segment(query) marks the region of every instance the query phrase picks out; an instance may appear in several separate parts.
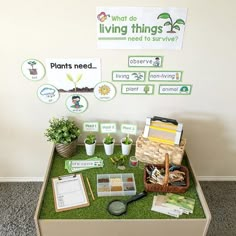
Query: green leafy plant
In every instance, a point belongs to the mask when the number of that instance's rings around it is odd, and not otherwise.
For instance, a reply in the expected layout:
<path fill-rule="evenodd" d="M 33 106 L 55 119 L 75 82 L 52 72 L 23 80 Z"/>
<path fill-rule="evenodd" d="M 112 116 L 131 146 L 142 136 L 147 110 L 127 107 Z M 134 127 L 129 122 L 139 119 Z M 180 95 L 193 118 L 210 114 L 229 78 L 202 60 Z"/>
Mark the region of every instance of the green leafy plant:
<path fill-rule="evenodd" d="M 122 143 L 128 145 L 132 144 L 132 140 L 133 139 L 129 138 L 128 134 L 123 141 Z"/>
<path fill-rule="evenodd" d="M 137 79 L 135 80 L 139 80 L 143 79 L 143 75 L 141 73 L 137 73 L 135 72 L 131 74 Z"/>
<path fill-rule="evenodd" d="M 68 80 L 72 82 L 74 86 L 74 91 L 76 91 L 77 85 L 77 83 L 81 80 L 82 76 L 82 74 L 79 74 L 76 80 L 74 80 L 72 76 L 69 74 L 66 75 Z"/>
<path fill-rule="evenodd" d="M 32 68 L 33 70 L 34 68 L 33 69 L 34 65 L 36 65 L 36 62 L 34 61 L 29 61 L 28 63 Z"/>
<path fill-rule="evenodd" d="M 49 139 L 46 141 L 50 141 L 56 144 L 68 144 L 77 139 L 78 138 L 80 134 L 80 130 L 78 126 L 76 125 L 74 121 L 68 119 L 62 118 L 51 118 L 53 119 L 49 120 L 49 126 L 44 135 Z"/>
<path fill-rule="evenodd" d="M 169 32 L 168 30 L 167 33 L 175 33 L 177 32 L 173 30 L 180 30 L 180 26 L 178 25 L 185 25 L 185 24 L 184 20 L 180 19 L 177 19 L 173 24 L 173 21 L 169 13 L 164 13 L 160 14 L 157 18 L 158 19 L 169 19 L 169 21 L 165 22 L 164 26 L 169 26 L 171 27 Z"/>
<path fill-rule="evenodd" d="M 104 142 L 106 144 L 112 144 L 114 142 L 114 138 L 109 134 L 105 137 Z"/>
<path fill-rule="evenodd" d="M 91 134 L 87 135 L 87 136 L 85 140 L 85 143 L 88 144 L 94 144 L 96 140 L 96 139 L 95 135 Z"/>

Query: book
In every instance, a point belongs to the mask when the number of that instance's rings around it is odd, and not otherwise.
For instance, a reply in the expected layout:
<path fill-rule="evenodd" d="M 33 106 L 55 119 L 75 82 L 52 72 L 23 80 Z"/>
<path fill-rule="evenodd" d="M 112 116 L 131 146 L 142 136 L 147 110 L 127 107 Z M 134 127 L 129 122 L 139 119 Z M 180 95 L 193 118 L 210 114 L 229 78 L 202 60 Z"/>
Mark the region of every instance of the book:
<path fill-rule="evenodd" d="M 166 196 L 166 200 L 164 204 L 163 202 L 163 205 L 174 209 L 178 208 L 182 209 L 185 214 L 188 214 L 193 213 L 194 208 L 195 204 L 195 199 L 191 198 L 176 194 L 171 193 L 167 193 Z"/>
<path fill-rule="evenodd" d="M 165 204 L 166 196 L 162 195 L 156 195 L 158 196 L 154 196 L 153 201 L 153 202 L 151 210 L 157 212 L 171 216 L 178 218 L 179 218 L 180 214 L 181 216 L 183 212 L 181 209 L 176 209 L 170 208 L 166 206 L 163 205 L 164 202 Z"/>
<path fill-rule="evenodd" d="M 180 215 L 185 214 L 189 214 L 193 213 L 195 203 L 195 199 L 176 194 L 170 193 L 168 193 L 164 195 L 159 194 L 153 198 L 153 202 L 151 210 L 178 218 Z"/>

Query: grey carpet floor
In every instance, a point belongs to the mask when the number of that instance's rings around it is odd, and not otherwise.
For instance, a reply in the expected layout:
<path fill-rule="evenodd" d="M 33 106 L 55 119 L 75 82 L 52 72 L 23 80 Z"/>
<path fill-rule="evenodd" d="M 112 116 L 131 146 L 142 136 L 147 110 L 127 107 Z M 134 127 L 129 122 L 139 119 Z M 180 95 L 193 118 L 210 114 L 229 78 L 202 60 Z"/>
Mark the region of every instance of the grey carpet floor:
<path fill-rule="evenodd" d="M 40 190 L 42 183 L 0 183 L 0 236 L 36 236 L 35 226 L 33 218 L 37 203 Z M 206 199 L 212 215 L 212 219 L 207 236 L 236 236 L 236 182 L 223 182 L 203 181 L 201 185 Z"/>

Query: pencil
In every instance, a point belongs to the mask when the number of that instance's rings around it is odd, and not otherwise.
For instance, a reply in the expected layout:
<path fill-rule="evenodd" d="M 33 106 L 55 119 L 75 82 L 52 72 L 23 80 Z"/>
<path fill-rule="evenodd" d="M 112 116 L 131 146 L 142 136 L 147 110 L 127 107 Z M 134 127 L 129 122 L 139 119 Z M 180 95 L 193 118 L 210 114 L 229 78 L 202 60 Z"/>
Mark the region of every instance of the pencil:
<path fill-rule="evenodd" d="M 92 199 L 95 200 L 95 198 L 92 190 L 91 187 L 88 177 L 86 177 L 89 188 L 90 192 L 92 196 Z"/>

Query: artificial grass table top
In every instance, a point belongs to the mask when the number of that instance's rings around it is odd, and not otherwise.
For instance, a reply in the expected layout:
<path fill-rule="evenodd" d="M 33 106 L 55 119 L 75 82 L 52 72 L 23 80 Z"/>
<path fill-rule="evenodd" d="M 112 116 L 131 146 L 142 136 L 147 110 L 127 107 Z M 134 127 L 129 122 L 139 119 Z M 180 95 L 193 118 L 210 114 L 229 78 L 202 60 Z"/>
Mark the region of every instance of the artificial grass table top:
<path fill-rule="evenodd" d="M 119 216 L 113 216 L 108 213 L 106 208 L 109 202 L 115 199 L 126 200 L 132 196 L 119 196 L 97 197 L 97 174 L 131 173 L 134 174 L 137 192 L 138 193 L 144 191 L 143 175 L 144 170 L 138 167 L 129 167 L 129 156 L 133 156 L 135 153 L 135 146 L 133 146 L 130 154 L 125 161 L 126 170 L 120 170 L 114 165 L 110 159 L 112 157 L 121 155 L 121 149 L 120 145 L 115 146 L 115 150 L 113 155 L 109 157 L 105 155 L 104 148 L 102 145 L 97 145 L 94 156 L 104 159 L 104 168 L 95 168 L 81 171 L 87 191 L 90 203 L 90 206 L 61 212 L 56 212 L 54 206 L 54 202 L 51 178 L 69 174 L 65 168 L 64 169 L 66 159 L 61 157 L 55 151 L 52 161 L 51 167 L 49 171 L 49 175 L 44 194 L 39 216 L 39 219 L 114 219 L 175 219 L 174 217 L 151 211 L 151 209 L 154 193 L 150 193 L 145 197 L 128 205 L 128 208 L 126 214 Z M 201 219 L 206 218 L 196 190 L 192 173 L 190 172 L 190 186 L 186 193 L 180 194 L 195 199 L 195 206 L 193 214 L 186 215 L 184 214 L 179 217 L 179 219 Z M 77 154 L 73 157 L 69 159 L 73 160 L 85 160 L 89 158 L 86 154 L 84 145 L 79 145 Z M 88 177 L 96 200 L 93 200 L 86 181 L 84 180 Z M 186 153 L 182 161 L 182 165 L 188 165 Z"/>

